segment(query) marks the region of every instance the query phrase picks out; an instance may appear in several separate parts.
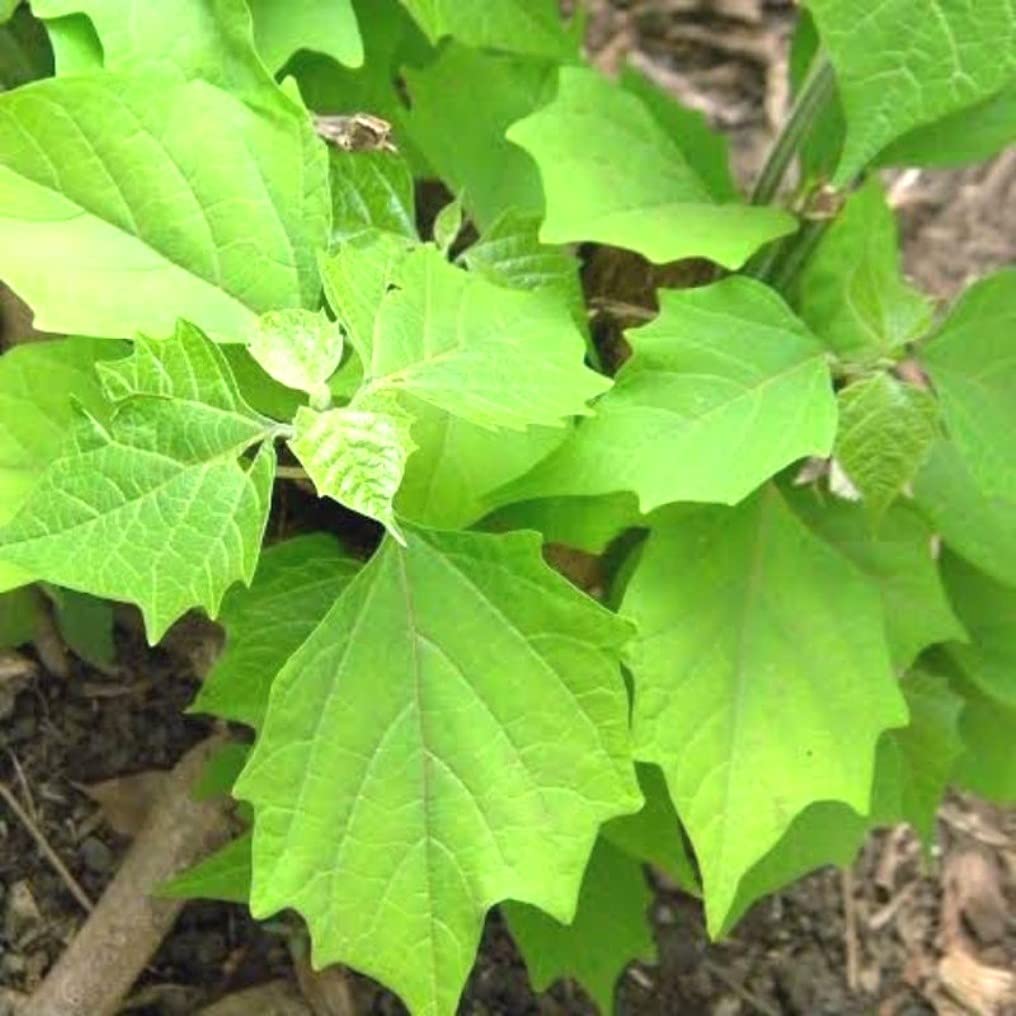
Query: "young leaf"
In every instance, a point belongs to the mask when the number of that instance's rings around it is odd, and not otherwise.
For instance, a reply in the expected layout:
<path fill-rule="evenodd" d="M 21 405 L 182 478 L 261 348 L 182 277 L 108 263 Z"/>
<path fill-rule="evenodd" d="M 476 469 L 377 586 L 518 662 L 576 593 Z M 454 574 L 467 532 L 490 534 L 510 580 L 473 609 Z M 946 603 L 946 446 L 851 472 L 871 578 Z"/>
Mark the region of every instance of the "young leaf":
<path fill-rule="evenodd" d="M 329 396 L 327 381 L 334 374 L 342 359 L 343 341 L 341 329 L 322 312 L 291 309 L 262 314 L 249 337 L 248 351 L 269 375 L 287 387 L 307 392 L 312 398 L 327 403 Z"/>
<path fill-rule="evenodd" d="M 178 316 L 193 321 L 215 337 L 241 342 L 256 311 L 318 303 L 320 290 L 315 251 L 327 242 L 329 217 L 326 156 L 307 125 L 295 116 L 260 115 L 228 94 L 199 81 L 185 83 L 173 76 L 101 74 L 41 81 L 0 96 L 0 274 L 32 307 L 40 330 L 112 337 L 170 333 Z"/>
<path fill-rule="evenodd" d="M 558 94 L 547 106 L 511 126 L 506 137 L 526 150 L 539 165 L 547 211 L 540 238 L 547 243 L 594 241 L 635 250 L 657 264 L 690 257 L 705 257 L 736 270 L 762 245 L 797 228 L 792 217 L 777 209 L 715 203 L 679 149 L 639 99 L 592 70 L 566 66 L 560 70 Z"/>
<path fill-rule="evenodd" d="M 225 595 L 219 619 L 226 632 L 226 647 L 202 685 L 190 711 L 210 714 L 258 728 L 262 725 L 272 681 L 291 656 L 318 625 L 359 568 L 359 563 L 344 554 L 334 539 L 324 534 L 313 534 L 292 539 L 268 548 L 262 555 L 250 589 L 235 588 Z"/>
<path fill-rule="evenodd" d="M 877 523 L 900 494 L 913 480 L 926 459 L 934 442 L 939 435 L 938 403 L 930 393 L 898 381 L 888 373 L 880 372 L 849 385 L 838 393 L 840 423 L 834 453 L 850 480 L 861 494 L 864 505 L 872 520 Z"/>
<path fill-rule="evenodd" d="M 377 520 L 401 543 L 406 542 L 395 520 L 393 501 L 402 481 L 407 459 L 415 447 L 410 435 L 410 419 L 390 400 L 379 399 L 323 412 L 301 407 L 295 418 L 295 435 L 289 441 L 289 446 L 307 471 L 320 496 L 328 496 L 352 510 Z"/>
<path fill-rule="evenodd" d="M 404 390 L 456 416 L 482 426 L 522 429 L 531 424 L 560 425 L 564 417 L 588 412 L 587 402 L 610 386 L 609 380 L 583 366 L 585 340 L 566 308 L 530 292 L 507 290 L 449 264 L 433 245 L 420 246 L 399 259 L 386 259 L 389 245 L 385 243 L 379 256 L 369 249 L 363 266 L 372 284 L 369 293 L 349 284 L 359 277 L 361 248 L 345 250 L 327 269 L 329 298 L 340 317 L 355 309 L 353 332 L 364 362 L 368 391 Z M 372 294 L 382 295 L 370 328 L 367 306 Z"/>
<path fill-rule="evenodd" d="M 386 151 L 347 152 L 333 147 L 329 151 L 333 214 L 332 241 L 341 243 L 372 228 L 416 240 L 417 234 L 412 172 L 402 155 Z"/>
<path fill-rule="evenodd" d="M 408 529 L 406 550 L 389 539 L 341 595 L 335 606 L 276 679 L 261 736 L 233 794 L 252 802 L 255 810 L 253 910 L 259 917 L 293 906 L 308 919 L 318 966 L 341 961 L 391 986 L 415 1014 L 451 1015 L 475 953 L 486 909 L 507 898 L 530 903 L 565 922 L 572 918 L 582 873 L 600 823 L 640 805 L 627 740 L 627 699 L 617 664 L 620 648 L 630 635 L 629 626 L 579 593 L 541 561 L 539 539 L 529 533 L 499 537 Z"/>
<path fill-rule="evenodd" d="M 725 925 L 743 875 L 781 838 L 795 816 L 816 800 L 842 801 L 860 813 L 868 811 L 876 741 L 883 730 L 907 723 L 906 708 L 891 669 L 878 597 L 852 566 L 809 532 L 772 487 L 737 508 L 676 509 L 660 514 L 626 591 L 622 610 L 639 628 L 629 656 L 635 684 L 633 725 L 637 758 L 660 765 L 701 867 L 708 924 L 715 934 Z"/>
<path fill-rule="evenodd" d="M 463 194 L 467 209 L 482 230 L 490 226 L 507 209 L 530 214 L 543 213 L 543 194 L 536 166 L 527 154 L 507 141 L 504 133 L 512 123 L 530 114 L 553 94 L 556 65 L 505 54 L 484 53 L 453 43 L 444 48 L 438 58 L 423 68 L 406 70 L 405 78 L 413 106 L 404 119 L 405 130 L 432 168 L 453 192 Z"/>
<path fill-rule="evenodd" d="M 896 223 L 878 178 L 873 176 L 870 182 L 852 195 L 802 271 L 798 287 L 798 310 L 805 321 L 838 356 L 856 360 L 871 360 L 888 355 L 921 335 L 931 323 L 932 309 L 929 300 L 902 279 Z"/>
<path fill-rule="evenodd" d="M 433 241 L 438 248 L 446 257 L 462 229 L 464 220 L 462 200 L 457 198 L 443 207 L 439 212 L 434 222 L 433 229 Z"/>
<path fill-rule="evenodd" d="M 1010 0 L 981 0 L 976 5 L 928 0 L 887 0 L 874 6 L 867 0 L 809 0 L 808 6 L 836 71 L 848 125 L 845 149 L 833 179 L 834 186 L 844 185 L 880 150 L 909 131 L 984 100 L 1003 87 L 1016 69 L 1016 14 Z"/>
<path fill-rule="evenodd" d="M 710 286 L 660 293 L 661 315 L 647 326 L 625 333 L 635 353 L 618 374 L 614 389 L 597 403 L 595 416 L 579 425 L 572 438 L 525 477 L 509 486 L 504 495 L 517 500 L 558 495 L 589 495 L 627 491 L 637 493 L 643 513 L 677 500 L 736 503 L 789 463 L 811 454 L 829 454 L 836 429 L 836 403 L 821 346 L 773 290 L 746 278 L 733 277 Z"/>
<path fill-rule="evenodd" d="M 1013 454 L 1012 436 L 1016 431 L 1016 269 L 1006 269 L 979 281 L 962 296 L 939 331 L 925 347 L 921 356 L 933 381 L 941 403 L 944 420 L 952 442 L 986 493 L 1016 500 L 1016 458 Z"/>
<path fill-rule="evenodd" d="M 570 60 L 578 55 L 577 40 L 565 30 L 557 0 L 499 0 L 495 5 L 486 0 L 400 0 L 434 44 L 449 35 L 469 47 L 499 49 L 561 60 Z"/>
<path fill-rule="evenodd" d="M 561 978 L 575 977 L 603 1013 L 613 1013 L 616 982 L 631 961 L 637 959 L 652 961 L 656 958 L 656 946 L 652 936 L 647 913 L 652 900 L 641 864 L 601 836 L 595 845 L 584 877 L 574 918 L 570 924 L 561 924 L 534 907 L 515 903 L 504 904 L 501 908 L 525 962 L 533 989 L 544 992 Z"/>
<path fill-rule="evenodd" d="M 296 52 L 302 49 L 312 50 L 333 58 L 341 64 L 354 68 L 363 66 L 364 50 L 351 0 L 289 0 L 283 5 L 274 0 L 249 0 L 257 50 L 271 72 L 278 73 Z"/>
<path fill-rule="evenodd" d="M 874 532 L 860 506 L 831 498 L 819 499 L 810 490 L 787 494 L 788 503 L 815 533 L 851 561 L 872 583 L 881 596 L 888 643 L 894 665 L 901 670 L 909 666 L 925 648 L 940 642 L 966 639 L 966 632 L 949 605 L 933 554 L 931 530 L 915 510 L 901 501 L 889 509 Z"/>
<path fill-rule="evenodd" d="M 0 431 L 0 525 L 9 522 L 24 503 L 40 474 L 54 459 L 76 418 L 73 408 L 75 402 L 94 415 L 104 415 L 104 402 L 95 372 L 95 363 L 101 359 L 122 353 L 123 347 L 117 343 L 103 343 L 83 338 L 14 346 L 0 357 L 0 417 L 5 422 Z M 31 574 L 0 560 L 0 590 L 12 588 L 31 581 Z"/>
<path fill-rule="evenodd" d="M 252 834 L 246 833 L 227 844 L 196 865 L 158 887 L 154 895 L 162 898 L 191 899 L 208 899 L 247 904 L 250 898 L 251 872 L 251 850 Z"/>
<path fill-rule="evenodd" d="M 970 637 L 968 643 L 953 642 L 947 648 L 948 653 L 971 681 L 986 695 L 1016 710 L 1016 589 L 1001 584 L 952 554 L 946 553 L 942 560 L 943 577 L 951 600 Z"/>
<path fill-rule="evenodd" d="M 119 402 L 108 426 L 89 416 L 81 418 L 15 518 L 0 530 L 0 558 L 53 583 L 108 598 L 129 600 L 141 607 L 153 643 L 185 611 L 197 604 L 214 616 L 225 590 L 235 581 L 252 579 L 267 518 L 276 457 L 269 440 L 274 426 L 243 404 L 221 352 L 197 330 L 182 324 L 173 339 L 158 344 L 139 338 L 132 357 L 101 366 L 108 397 Z M 242 457 L 261 442 L 261 448 L 250 462 Z"/>

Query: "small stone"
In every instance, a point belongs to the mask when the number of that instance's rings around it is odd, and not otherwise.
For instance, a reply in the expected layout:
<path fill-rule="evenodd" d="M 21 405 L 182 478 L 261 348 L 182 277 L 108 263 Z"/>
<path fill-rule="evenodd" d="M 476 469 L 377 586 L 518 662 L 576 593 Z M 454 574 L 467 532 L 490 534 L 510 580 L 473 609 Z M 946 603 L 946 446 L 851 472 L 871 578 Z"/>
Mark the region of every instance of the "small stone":
<path fill-rule="evenodd" d="M 34 898 L 29 883 L 25 880 L 21 880 L 11 886 L 8 892 L 4 917 L 4 935 L 9 942 L 16 943 L 32 937 L 42 923 L 42 917 Z"/>
<path fill-rule="evenodd" d="M 90 836 L 80 843 L 79 852 L 83 862 L 90 872 L 100 875 L 108 874 L 114 868 L 114 859 L 112 851 L 98 837 Z"/>

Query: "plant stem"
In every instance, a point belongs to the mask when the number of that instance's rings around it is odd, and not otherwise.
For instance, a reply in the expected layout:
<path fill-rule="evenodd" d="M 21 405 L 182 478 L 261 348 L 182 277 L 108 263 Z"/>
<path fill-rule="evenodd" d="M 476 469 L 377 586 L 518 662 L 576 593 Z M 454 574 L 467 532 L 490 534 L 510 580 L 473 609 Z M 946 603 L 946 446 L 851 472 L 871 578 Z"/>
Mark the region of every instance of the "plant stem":
<path fill-rule="evenodd" d="M 832 94 L 835 82 L 834 70 L 825 55 L 819 57 L 804 83 L 792 110 L 767 159 L 751 193 L 750 203 L 756 205 L 768 204 L 777 194 L 787 171 L 801 144 L 822 112 L 827 101 Z"/>

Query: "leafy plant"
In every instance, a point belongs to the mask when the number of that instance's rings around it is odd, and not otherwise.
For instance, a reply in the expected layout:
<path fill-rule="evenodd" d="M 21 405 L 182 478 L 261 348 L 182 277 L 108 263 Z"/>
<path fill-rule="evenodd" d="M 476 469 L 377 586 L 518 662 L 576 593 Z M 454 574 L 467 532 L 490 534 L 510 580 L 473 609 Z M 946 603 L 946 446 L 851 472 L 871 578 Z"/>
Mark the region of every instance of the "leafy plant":
<path fill-rule="evenodd" d="M 293 908 L 307 921 L 317 964 L 346 963 L 386 983 L 418 1014 L 453 1013 L 490 907 L 501 904 L 538 988 L 571 974 L 608 1010 L 617 974 L 632 957 L 653 958 L 643 866 L 651 863 L 703 898 L 711 932 L 723 935 L 753 901 L 823 862 L 846 863 L 872 825 L 908 820 L 928 839 L 946 786 L 1016 799 L 1016 454 L 1016 272 L 999 271 L 941 310 L 902 277 L 892 211 L 872 167 L 984 157 L 1013 139 L 1016 21 L 1010 2 L 809 0 L 793 50 L 796 105 L 749 202 L 735 188 L 722 138 L 631 69 L 612 82 L 584 61 L 580 18 L 564 23 L 553 0 L 311 0 L 282 7 L 260 0 L 39 0 L 0 11 L 0 277 L 33 308 L 37 328 L 66 337 L 9 348 L 0 359 L 0 638 L 10 645 L 31 637 L 38 582 L 74 630 L 110 625 L 93 596 L 137 604 L 153 642 L 192 607 L 221 618 L 227 647 L 193 706 L 256 731 L 252 749 L 234 746 L 213 779 L 248 804 L 249 832 L 165 890 L 248 901 L 259 918 Z M 660 288 L 651 304 L 622 284 L 588 309 L 581 271 L 593 252 L 609 259 L 687 260 L 695 288 Z M 326 533 L 278 534 L 272 492 L 291 483 L 345 507 L 374 527 L 347 546 Z M 548 544 L 600 555 L 597 578 L 579 590 L 545 561 Z M 608 349 L 589 315 L 641 320 Z M 447 208 L 416 207 L 414 180 L 444 183 Z M 799 156 L 800 184 L 782 187 Z"/>

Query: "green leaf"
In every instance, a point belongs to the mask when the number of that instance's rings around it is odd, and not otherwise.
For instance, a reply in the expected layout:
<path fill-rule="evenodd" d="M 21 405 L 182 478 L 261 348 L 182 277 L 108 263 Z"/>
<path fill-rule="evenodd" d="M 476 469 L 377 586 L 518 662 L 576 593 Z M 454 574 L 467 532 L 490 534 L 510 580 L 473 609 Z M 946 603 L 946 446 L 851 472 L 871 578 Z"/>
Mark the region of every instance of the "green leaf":
<path fill-rule="evenodd" d="M 1013 454 L 1011 435 L 1016 432 L 1016 269 L 1006 269 L 979 281 L 968 290 L 958 302 L 939 331 L 923 349 L 922 358 L 938 394 L 946 427 L 952 442 L 976 478 L 980 487 L 988 494 L 1016 500 L 1016 458 Z"/>
<path fill-rule="evenodd" d="M 433 225 L 433 242 L 446 257 L 462 229 L 464 220 L 463 208 L 461 199 L 457 198 L 447 204 L 438 212 Z"/>
<path fill-rule="evenodd" d="M 851 565 L 810 533 L 771 487 L 738 508 L 676 509 L 660 515 L 626 591 L 622 611 L 639 627 L 629 660 L 635 683 L 634 731 L 636 758 L 660 765 L 701 867 L 708 924 L 715 935 L 725 925 L 743 875 L 777 843 L 795 817 L 814 801 L 839 800 L 863 814 L 869 807 L 876 741 L 883 730 L 907 723 L 906 708 L 890 666 L 878 596 Z"/>
<path fill-rule="evenodd" d="M 630 962 L 637 959 L 655 961 L 656 949 L 648 918 L 648 910 L 652 900 L 641 864 L 601 836 L 595 845 L 582 885 L 574 920 L 569 924 L 561 924 L 534 907 L 512 903 L 505 904 L 502 909 L 525 962 L 533 989 L 544 992 L 562 978 L 575 977 L 603 1013 L 614 1012 L 615 984 Z"/>
<path fill-rule="evenodd" d="M 366 249 L 349 247 L 325 266 L 327 293 L 338 316 L 351 322 L 351 338 L 364 360 L 367 391 L 404 390 L 445 411 L 481 426 L 521 429 L 531 424 L 560 425 L 564 417 L 589 412 L 585 403 L 611 385 L 609 380 L 583 366 L 585 340 L 566 308 L 535 293 L 507 290 L 449 264 L 435 247 L 426 244 L 400 256 L 391 256 L 392 244 L 388 241 Z"/>
<path fill-rule="evenodd" d="M 495 5 L 486 0 L 400 0 L 434 44 L 449 35 L 469 47 L 499 49 L 561 60 L 569 60 L 578 56 L 577 39 L 565 30 L 557 0 L 500 0 Z"/>
<path fill-rule="evenodd" d="M 271 378 L 256 362 L 244 346 L 229 344 L 220 347 L 234 377 L 244 401 L 260 414 L 278 420 L 290 420 L 300 406 L 307 402 L 307 395 L 288 388 Z"/>
<path fill-rule="evenodd" d="M 341 961 L 389 985 L 418 1016 L 451 1014 L 472 962 L 487 908 L 508 898 L 538 906 L 562 922 L 572 919 L 582 873 L 601 822 L 640 806 L 628 745 L 626 696 L 617 658 L 631 628 L 584 596 L 541 562 L 539 540 L 530 533 L 500 537 L 408 529 L 406 550 L 389 539 L 342 594 L 331 611 L 276 679 L 262 734 L 234 792 L 255 806 L 253 913 L 262 917 L 288 906 L 303 914 L 311 928 L 316 966 Z"/>
<path fill-rule="evenodd" d="M 40 607 L 38 595 L 34 589 L 26 587 L 0 593 L 0 650 L 16 648 L 33 640 L 36 633 L 36 625 Z"/>
<path fill-rule="evenodd" d="M 994 95 L 982 102 L 907 133 L 880 153 L 876 161 L 879 166 L 934 166 L 949 167 L 986 160 L 1016 140 L 1016 80 L 1013 80 Z"/>
<path fill-rule="evenodd" d="M 572 311 L 577 320 L 585 322 L 586 308 L 579 273 L 579 263 L 575 256 L 563 248 L 541 244 L 539 240 L 540 217 L 509 210 L 494 221 L 462 255 L 462 260 L 472 272 L 477 273 L 494 283 L 508 288 L 540 291 L 550 299 L 566 304 Z"/>
<path fill-rule="evenodd" d="M 123 352 L 122 345 L 81 339 L 71 339 L 15 346 L 0 356 L 0 417 L 5 422 L 0 431 L 0 525 L 9 522 L 24 503 L 43 470 L 53 461 L 75 420 L 73 406 L 75 402 L 94 415 L 103 415 L 104 403 L 95 370 L 97 360 Z M 31 581 L 31 574 L 0 560 L 0 592 Z"/>
<path fill-rule="evenodd" d="M 405 542 L 394 515 L 393 501 L 401 483 L 407 459 L 415 447 L 410 434 L 410 420 L 390 399 L 375 408 L 375 401 L 319 412 L 302 406 L 295 418 L 295 434 L 289 441 L 289 446 L 307 471 L 320 496 L 328 496 L 350 509 L 380 522 L 399 543 Z"/>
<path fill-rule="evenodd" d="M 53 54 L 45 30 L 39 21 L 32 17 L 27 5 L 11 18 L 12 7 L 6 20 L 2 16 L 4 6 L 0 2 L 0 90 L 14 88 L 40 78 L 50 76 L 54 70 Z"/>
<path fill-rule="evenodd" d="M 162 898 L 220 900 L 247 905 L 250 895 L 251 873 L 251 850 L 252 834 L 248 833 L 229 843 L 199 863 L 157 888 L 155 895 Z"/>
<path fill-rule="evenodd" d="M 187 609 L 199 605 L 214 616 L 224 592 L 235 581 L 252 579 L 268 514 L 275 459 L 270 440 L 274 427 L 243 404 L 221 352 L 197 330 L 182 324 L 173 339 L 159 343 L 139 338 L 132 357 L 100 366 L 108 397 L 119 403 L 108 426 L 89 415 L 81 419 L 14 519 L 0 530 L 0 557 L 52 583 L 107 598 L 130 600 L 141 608 L 153 643 Z M 250 462 L 242 456 L 262 441 L 263 445 Z"/>
<path fill-rule="evenodd" d="M 834 453 L 850 480 L 860 493 L 865 507 L 873 521 L 877 522 L 906 487 L 910 485 L 926 459 L 934 442 L 939 435 L 939 405 L 930 393 L 898 381 L 888 373 L 880 372 L 849 385 L 838 392 L 840 422 Z"/>
<path fill-rule="evenodd" d="M 192 795 L 197 801 L 228 797 L 249 756 L 251 745 L 235 741 L 227 741 L 218 746 L 206 761 L 200 776 L 192 790 Z"/>
<path fill-rule="evenodd" d="M 659 292 L 661 314 L 650 324 L 625 334 L 635 353 L 618 374 L 614 388 L 596 404 L 596 415 L 579 425 L 574 435 L 556 452 L 504 493 L 516 500 L 559 495 L 591 495 L 629 490 L 637 494 L 643 513 L 665 503 L 684 500 L 736 503 L 785 466 L 809 454 L 828 455 L 836 429 L 836 403 L 822 348 L 774 291 L 747 278 L 733 277 L 707 287 Z"/>
<path fill-rule="evenodd" d="M 172 76 L 101 74 L 41 81 L 0 96 L 0 274 L 32 307 L 39 330 L 131 338 L 138 330 L 155 335 L 169 334 L 178 316 L 192 320 L 219 340 L 242 341 L 256 312 L 291 306 L 317 306 L 320 290 L 315 251 L 327 241 L 329 213 L 325 154 L 304 117 L 259 114 L 229 95 L 200 81 L 185 83 Z"/>
<path fill-rule="evenodd" d="M 950 599 L 970 638 L 968 644 L 952 643 L 946 648 L 949 654 L 964 673 L 983 693 L 1016 710 L 1016 589 L 1002 584 L 953 555 L 946 552 L 942 559 L 943 576 Z"/>
<path fill-rule="evenodd" d="M 887 0 L 874 6 L 867 0 L 808 0 L 808 6 L 836 71 L 848 125 L 844 151 L 832 182 L 836 187 L 847 183 L 880 150 L 911 130 L 978 103 L 1002 88 L 1016 71 L 1016 14 L 1010 0 L 981 0 L 976 5 L 930 0 Z"/>
<path fill-rule="evenodd" d="M 522 432 L 495 431 L 463 420 L 403 393 L 400 399 L 413 418 L 411 433 L 416 449 L 410 457 L 396 503 L 398 513 L 411 521 L 438 528 L 466 528 L 487 513 L 494 504 L 493 492 L 525 473 L 566 439 L 568 431 L 563 428 L 531 427 Z"/>
<path fill-rule="evenodd" d="M 932 306 L 925 296 L 907 284 L 902 277 L 896 223 L 879 180 L 875 177 L 851 196 L 805 266 L 798 284 L 798 309 L 803 319 L 837 355 L 854 360 L 872 360 L 888 355 L 921 335 L 931 323 Z"/>
<path fill-rule="evenodd" d="M 52 51 L 56 74 L 63 76 L 87 74 L 103 69 L 103 48 L 92 22 L 85 14 L 71 14 L 66 16 L 46 19 L 44 23 Z"/>
<path fill-rule="evenodd" d="M 466 207 L 481 229 L 487 228 L 508 209 L 536 215 L 543 212 L 543 194 L 537 169 L 530 156 L 504 138 L 509 125 L 533 112 L 553 94 L 556 65 L 510 55 L 483 53 L 452 43 L 426 68 L 406 70 L 405 77 L 413 107 L 405 117 L 405 130 L 435 172 L 454 193 L 463 194 Z"/>
<path fill-rule="evenodd" d="M 615 85 L 594 70 L 566 67 L 560 70 L 558 93 L 550 104 L 510 127 L 507 138 L 527 151 L 539 165 L 547 211 L 540 238 L 547 243 L 594 241 L 634 250 L 656 263 L 703 256 L 735 270 L 766 242 L 795 230 L 794 218 L 777 209 L 715 203 L 676 145 L 638 97 Z"/>
<path fill-rule="evenodd" d="M 318 533 L 288 540 L 264 550 L 250 589 L 234 588 L 224 598 L 219 620 L 226 632 L 226 648 L 206 678 L 190 710 L 210 714 L 258 728 L 262 725 L 272 681 L 300 645 L 309 637 L 358 570 L 359 564 L 346 555 L 332 537 Z"/>
<path fill-rule="evenodd" d="M 958 786 L 1002 805 L 1016 804 L 1016 754 L 1013 750 L 1013 731 L 1016 727 L 1016 708 L 983 694 L 978 687 L 960 677 L 955 677 L 952 684 L 964 700 L 959 727 L 963 750 L 956 763 L 952 779 Z"/>
<path fill-rule="evenodd" d="M 731 171 L 729 143 L 725 136 L 713 131 L 703 113 L 686 108 L 635 68 L 628 66 L 622 70 L 619 81 L 622 88 L 639 98 L 658 124 L 679 148 L 691 168 L 706 186 L 712 198 L 718 202 L 737 201 L 740 195 Z"/>
<path fill-rule="evenodd" d="M 413 240 L 417 239 L 415 204 L 412 174 L 409 165 L 401 155 L 385 151 L 349 152 L 333 147 L 329 151 L 333 214 L 332 240 L 342 242 L 371 228 L 403 236 Z"/>
<path fill-rule="evenodd" d="M 923 513 L 952 549 L 992 576 L 1008 584 L 1016 584 L 1016 496 L 989 490 L 974 473 L 953 443 L 939 440 L 933 447 L 929 458 L 914 482 L 915 500 Z"/>
<path fill-rule="evenodd" d="M 108 667 L 114 663 L 116 652 L 114 641 L 114 617 L 112 605 L 105 600 L 70 590 L 50 586 L 45 589 L 54 606 L 55 616 L 60 634 L 67 645 L 79 658 L 95 666 Z"/>
<path fill-rule="evenodd" d="M 324 311 L 314 312 L 298 309 L 267 312 L 259 318 L 249 337 L 248 350 L 253 358 L 271 377 L 290 388 L 301 390 L 327 403 L 329 396 L 327 381 L 335 373 L 342 359 L 343 339 L 339 326 L 329 320 Z"/>
<path fill-rule="evenodd" d="M 937 643 L 966 637 L 964 629 L 952 610 L 944 590 L 933 552 L 931 531 L 917 512 L 905 503 L 898 503 L 887 512 L 877 530 L 873 531 L 861 507 L 831 498 L 820 499 L 811 491 L 801 491 L 788 495 L 790 505 L 815 533 L 851 561 L 871 582 L 881 597 L 888 641 L 894 665 L 901 670 L 908 667 L 924 649 Z"/>
<path fill-rule="evenodd" d="M 280 71 L 294 54 L 302 49 L 318 52 L 352 68 L 361 67 L 364 61 L 364 50 L 351 0 L 288 0 L 284 5 L 272 0 L 249 0 L 257 50 L 272 73 Z"/>
<path fill-rule="evenodd" d="M 21 2 L 21 0 L 0 0 L 0 24 L 7 22 L 12 16 L 14 12 Z"/>

